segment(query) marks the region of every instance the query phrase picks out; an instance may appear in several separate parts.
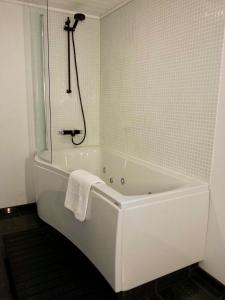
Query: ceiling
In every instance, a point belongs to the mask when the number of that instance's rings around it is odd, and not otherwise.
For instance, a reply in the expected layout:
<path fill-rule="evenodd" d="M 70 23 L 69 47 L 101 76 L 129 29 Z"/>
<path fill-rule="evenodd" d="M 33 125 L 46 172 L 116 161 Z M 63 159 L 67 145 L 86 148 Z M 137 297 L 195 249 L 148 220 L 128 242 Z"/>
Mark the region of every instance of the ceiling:
<path fill-rule="evenodd" d="M 52 7 L 65 10 L 70 10 L 74 12 L 81 12 L 90 15 L 101 17 L 107 14 L 132 0 L 49 0 L 49 6 Z M 38 5 L 41 5 L 46 4 L 46 0 L 22 0 L 22 2 L 30 3 Z M 20 1 L 21 3 L 21 0 L 17 0 Z"/>

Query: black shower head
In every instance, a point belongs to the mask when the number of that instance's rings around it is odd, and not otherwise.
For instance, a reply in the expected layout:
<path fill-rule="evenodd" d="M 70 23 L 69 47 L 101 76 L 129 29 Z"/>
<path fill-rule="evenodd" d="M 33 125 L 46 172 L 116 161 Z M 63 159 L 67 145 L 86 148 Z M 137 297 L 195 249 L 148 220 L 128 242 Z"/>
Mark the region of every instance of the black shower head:
<path fill-rule="evenodd" d="M 85 15 L 81 13 L 78 13 L 74 15 L 74 17 L 75 21 L 73 26 L 73 30 L 75 30 L 79 21 L 84 21 L 86 17 L 85 16 Z"/>
<path fill-rule="evenodd" d="M 84 19 L 86 18 L 84 14 L 80 13 L 78 13 L 74 15 L 74 19 L 80 21 L 86 20 Z"/>

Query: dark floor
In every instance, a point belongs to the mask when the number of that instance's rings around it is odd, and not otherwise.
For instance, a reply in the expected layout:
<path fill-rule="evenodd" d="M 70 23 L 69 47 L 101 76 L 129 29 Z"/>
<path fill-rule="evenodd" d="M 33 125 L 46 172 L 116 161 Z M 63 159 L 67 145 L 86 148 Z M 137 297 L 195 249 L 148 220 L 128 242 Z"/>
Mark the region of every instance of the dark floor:
<path fill-rule="evenodd" d="M 145 285 L 125 293 L 117 295 L 113 293 L 111 289 L 104 279 L 86 258 L 81 254 L 77 248 L 57 232 L 38 218 L 34 204 L 14 208 L 9 215 L 6 210 L 0 210 L 0 300 L 9 300 L 14 299 L 29 300 L 51 300 L 60 299 L 64 300 L 68 299 L 81 300 L 107 300 L 114 299 L 137 300 L 225 300 L 225 293 L 224 286 L 221 285 L 196 266 L 189 267 L 164 277 Z M 74 281 L 70 281 L 72 277 Z"/>

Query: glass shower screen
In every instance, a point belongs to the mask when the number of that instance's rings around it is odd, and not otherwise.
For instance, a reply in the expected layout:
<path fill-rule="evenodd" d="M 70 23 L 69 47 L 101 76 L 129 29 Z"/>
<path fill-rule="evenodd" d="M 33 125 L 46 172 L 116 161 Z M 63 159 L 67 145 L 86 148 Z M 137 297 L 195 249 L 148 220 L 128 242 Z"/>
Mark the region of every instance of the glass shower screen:
<path fill-rule="evenodd" d="M 49 44 L 48 21 L 48 12 L 47 1 L 43 1 L 41 8 L 31 7 L 30 10 L 31 36 L 32 66 L 33 85 L 34 95 L 35 133 L 36 151 L 40 158 L 49 162 L 52 162 L 52 151 L 51 128 L 51 114 L 50 83 L 49 60 Z"/>

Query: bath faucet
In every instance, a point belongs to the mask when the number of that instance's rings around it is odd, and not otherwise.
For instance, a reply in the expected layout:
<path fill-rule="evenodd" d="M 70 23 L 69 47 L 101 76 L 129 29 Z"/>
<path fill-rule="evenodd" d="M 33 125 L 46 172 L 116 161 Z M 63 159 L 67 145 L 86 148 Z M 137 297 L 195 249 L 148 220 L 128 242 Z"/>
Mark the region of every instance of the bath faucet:
<path fill-rule="evenodd" d="M 58 133 L 62 135 L 69 135 L 73 137 L 77 135 L 77 134 L 81 134 L 82 132 L 81 130 L 77 129 L 67 129 L 69 130 L 62 129 L 64 130 L 60 130 Z"/>

